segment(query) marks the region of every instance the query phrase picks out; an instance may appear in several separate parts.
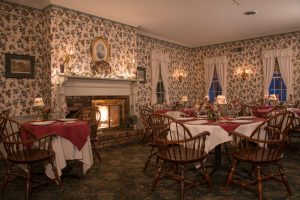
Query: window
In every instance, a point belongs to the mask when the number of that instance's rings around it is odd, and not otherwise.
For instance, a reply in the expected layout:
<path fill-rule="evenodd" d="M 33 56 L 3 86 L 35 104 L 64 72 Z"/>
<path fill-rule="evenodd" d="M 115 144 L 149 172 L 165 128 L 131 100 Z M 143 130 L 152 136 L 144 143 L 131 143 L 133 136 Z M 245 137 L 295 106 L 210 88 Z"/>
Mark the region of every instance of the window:
<path fill-rule="evenodd" d="M 218 80 L 218 75 L 217 77 L 216 69 L 214 69 L 214 73 L 212 83 L 209 91 L 209 95 L 210 101 L 214 101 L 217 96 L 222 94 L 222 90 Z"/>
<path fill-rule="evenodd" d="M 273 77 L 271 83 L 269 87 L 269 94 L 274 94 L 278 97 L 280 101 L 286 101 L 286 86 L 281 76 L 281 75 L 277 59 L 276 57 L 275 61 L 275 65 Z"/>
<path fill-rule="evenodd" d="M 163 104 L 165 100 L 165 91 L 163 82 L 161 72 L 161 68 L 159 65 L 159 77 L 156 89 L 157 103 L 159 104 Z"/>

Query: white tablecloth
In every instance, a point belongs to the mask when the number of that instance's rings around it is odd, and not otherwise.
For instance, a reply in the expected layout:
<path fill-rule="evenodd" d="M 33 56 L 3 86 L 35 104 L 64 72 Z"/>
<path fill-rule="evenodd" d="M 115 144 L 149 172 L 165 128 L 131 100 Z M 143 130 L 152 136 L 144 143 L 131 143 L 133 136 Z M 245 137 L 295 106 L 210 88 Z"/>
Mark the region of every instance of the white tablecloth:
<path fill-rule="evenodd" d="M 93 164 L 93 160 L 92 149 L 89 137 L 87 141 L 80 151 L 79 149 L 68 140 L 62 137 L 57 136 L 53 141 L 53 145 L 52 143 L 53 150 L 55 153 L 55 164 L 57 168 L 58 174 L 60 177 L 62 173 L 61 170 L 66 167 L 67 163 L 65 162 L 68 160 L 78 160 L 82 162 L 83 164 L 83 173 L 85 174 L 88 170 Z M 45 172 L 48 177 L 53 179 L 55 177 L 50 164 L 49 164 L 44 168 L 46 168 Z"/>
<path fill-rule="evenodd" d="M 218 145 L 232 140 L 232 136 L 229 136 L 228 132 L 227 132 L 221 127 L 217 125 L 202 125 L 203 123 L 207 123 L 207 121 L 205 120 L 195 120 L 197 121 L 183 123 L 185 124 L 185 125 L 189 130 L 193 137 L 204 131 L 206 131 L 210 132 L 210 136 L 207 137 L 205 145 L 205 151 L 208 152 L 215 148 Z M 262 123 L 262 121 L 258 122 L 257 122 L 246 124 L 242 124 L 234 130 L 236 131 L 247 136 L 251 136 L 250 135 L 255 129 L 258 125 Z M 171 130 L 174 130 L 175 127 L 171 125 Z M 181 130 L 179 129 L 179 131 L 183 131 Z"/>

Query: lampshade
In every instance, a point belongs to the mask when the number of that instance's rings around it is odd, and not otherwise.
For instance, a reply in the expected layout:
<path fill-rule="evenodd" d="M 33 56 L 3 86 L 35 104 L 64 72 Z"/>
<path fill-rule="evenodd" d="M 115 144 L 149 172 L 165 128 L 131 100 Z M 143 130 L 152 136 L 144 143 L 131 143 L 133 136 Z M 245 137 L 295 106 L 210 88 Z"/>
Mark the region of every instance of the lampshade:
<path fill-rule="evenodd" d="M 183 98 L 182 96 L 180 101 L 185 102 L 189 101 L 188 100 L 188 97 L 187 96 L 183 96 Z"/>
<path fill-rule="evenodd" d="M 35 97 L 33 106 L 36 107 L 44 107 L 44 103 L 42 98 L 36 98 Z"/>
<path fill-rule="evenodd" d="M 205 96 L 204 100 L 209 101 L 209 96 Z"/>
<path fill-rule="evenodd" d="M 273 101 L 277 101 L 277 98 L 275 94 L 270 94 L 269 99 L 269 100 Z"/>
<path fill-rule="evenodd" d="M 216 103 L 220 105 L 222 105 L 227 104 L 226 97 L 222 95 L 218 95 L 216 99 Z"/>

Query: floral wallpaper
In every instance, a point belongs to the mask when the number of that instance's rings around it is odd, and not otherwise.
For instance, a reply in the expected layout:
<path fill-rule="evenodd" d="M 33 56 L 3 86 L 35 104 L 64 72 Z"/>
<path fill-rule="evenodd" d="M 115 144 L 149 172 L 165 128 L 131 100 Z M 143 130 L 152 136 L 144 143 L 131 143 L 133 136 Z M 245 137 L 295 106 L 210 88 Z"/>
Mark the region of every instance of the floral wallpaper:
<path fill-rule="evenodd" d="M 43 10 L 37 10 L 6 2 L 0 0 L 0 95 L 0 108 L 11 108 L 13 116 L 35 114 L 32 104 L 35 97 L 43 97 L 47 106 L 56 106 L 56 85 L 58 81 L 59 67 L 64 61 L 65 56 L 71 49 L 74 53 L 68 66 L 64 66 L 74 73 L 89 74 L 94 64 L 91 59 L 90 46 L 94 37 L 103 37 L 107 39 L 111 49 L 110 68 L 106 73 L 116 76 L 128 73 L 136 74 L 136 67 L 142 67 L 146 69 L 146 75 L 147 82 L 138 84 L 136 106 L 143 104 L 150 104 L 151 86 L 151 65 L 150 56 L 153 49 L 157 48 L 166 53 L 170 56 L 169 75 L 170 102 L 178 101 L 185 94 L 192 104 L 197 97 L 204 98 L 204 68 L 203 64 L 204 58 L 219 56 L 226 56 L 229 61 L 228 66 L 228 85 L 227 92 L 229 101 L 238 97 L 247 102 L 263 96 L 262 51 L 283 48 L 292 48 L 294 52 L 292 60 L 293 66 L 295 99 L 300 99 L 300 31 L 264 37 L 194 48 L 189 48 L 137 34 L 137 28 L 80 12 L 52 5 Z M 36 59 L 34 79 L 27 79 L 5 78 L 4 57 L 6 53 L 33 55 Z M 251 70 L 251 74 L 246 80 L 242 80 L 237 71 L 246 67 Z M 180 82 L 176 75 L 179 70 L 187 75 Z M 243 53 L 234 53 L 234 48 L 243 48 Z"/>
<path fill-rule="evenodd" d="M 20 6 L 16 6 L 15 4 L 0 2 L 0 59 L 0 109 L 11 109 L 11 115 L 26 115 L 35 113 L 32 106 L 35 97 L 44 97 L 44 91 L 42 86 L 47 83 L 47 78 L 45 77 L 44 54 L 44 21 L 43 14 L 41 11 Z M 13 78 L 5 78 L 5 55 L 6 53 L 36 56 L 35 57 L 35 79 Z"/>
<path fill-rule="evenodd" d="M 228 85 L 227 90 L 227 97 L 229 101 L 239 97 L 244 102 L 250 102 L 258 98 L 263 98 L 263 75 L 262 52 L 268 50 L 288 48 L 292 48 L 294 52 L 292 59 L 294 79 L 293 90 L 294 88 L 294 99 L 300 99 L 300 36 L 300 32 L 294 32 L 292 33 L 288 33 L 252 39 L 232 42 L 202 47 L 194 49 L 196 53 L 196 61 L 200 68 L 204 68 L 203 62 L 204 58 L 219 56 L 226 56 L 229 62 L 228 65 L 228 77 L 227 81 Z M 249 69 L 251 73 L 245 82 L 237 72 L 244 68 Z M 235 53 L 233 50 L 240 47 L 243 49 L 243 53 Z M 203 73 L 199 79 L 204 80 L 204 75 Z"/>
<path fill-rule="evenodd" d="M 74 53 L 68 66 L 64 68 L 69 68 L 73 73 L 88 74 L 91 72 L 91 68 L 94 64 L 91 59 L 90 46 L 94 38 L 101 37 L 107 39 L 111 49 L 111 55 L 109 63 L 111 68 L 110 73 L 117 76 L 129 72 L 136 74 L 136 67 L 134 64 L 136 57 L 136 29 L 130 26 L 114 22 L 98 17 L 52 5 L 45 10 L 46 16 L 50 21 L 46 28 L 50 31 L 51 61 L 52 99 L 55 105 L 55 84 L 57 80 L 57 75 L 59 72 L 59 67 L 63 62 L 65 54 L 72 50 Z"/>
<path fill-rule="evenodd" d="M 146 78 L 147 82 L 143 84 L 139 84 L 138 89 L 137 96 L 138 96 L 136 104 L 137 107 L 142 104 L 146 105 L 150 105 L 151 93 L 151 62 L 150 57 L 151 53 L 154 49 L 158 49 L 164 53 L 169 55 L 170 59 L 170 64 L 168 68 L 169 74 L 169 82 L 170 102 L 174 102 L 179 101 L 180 97 L 187 95 L 192 102 L 198 95 L 202 95 L 201 90 L 201 81 L 199 81 L 199 75 L 204 72 L 194 64 L 193 59 L 194 53 L 193 49 L 173 44 L 141 35 L 137 35 L 137 43 L 138 61 L 137 65 L 146 69 Z M 181 83 L 175 75 L 178 70 L 182 71 L 186 73 L 186 77 L 183 78 Z"/>

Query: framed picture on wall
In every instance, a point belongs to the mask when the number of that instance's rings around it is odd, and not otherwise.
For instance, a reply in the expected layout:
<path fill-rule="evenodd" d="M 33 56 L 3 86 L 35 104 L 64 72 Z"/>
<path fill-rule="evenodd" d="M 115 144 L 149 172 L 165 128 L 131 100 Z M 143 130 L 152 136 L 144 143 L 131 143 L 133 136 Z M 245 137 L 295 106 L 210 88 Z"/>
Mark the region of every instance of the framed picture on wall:
<path fill-rule="evenodd" d="M 34 56 L 25 55 L 11 54 L 5 54 L 5 74 L 6 78 L 34 78 L 35 58 Z"/>
<path fill-rule="evenodd" d="M 92 59 L 95 63 L 102 61 L 108 62 L 110 57 L 110 48 L 107 40 L 103 38 L 99 37 L 97 37 L 92 41 L 91 48 L 90 46 Z"/>
<path fill-rule="evenodd" d="M 139 82 L 142 83 L 146 83 L 146 69 L 141 67 L 137 67 L 137 75 L 136 76 Z"/>

